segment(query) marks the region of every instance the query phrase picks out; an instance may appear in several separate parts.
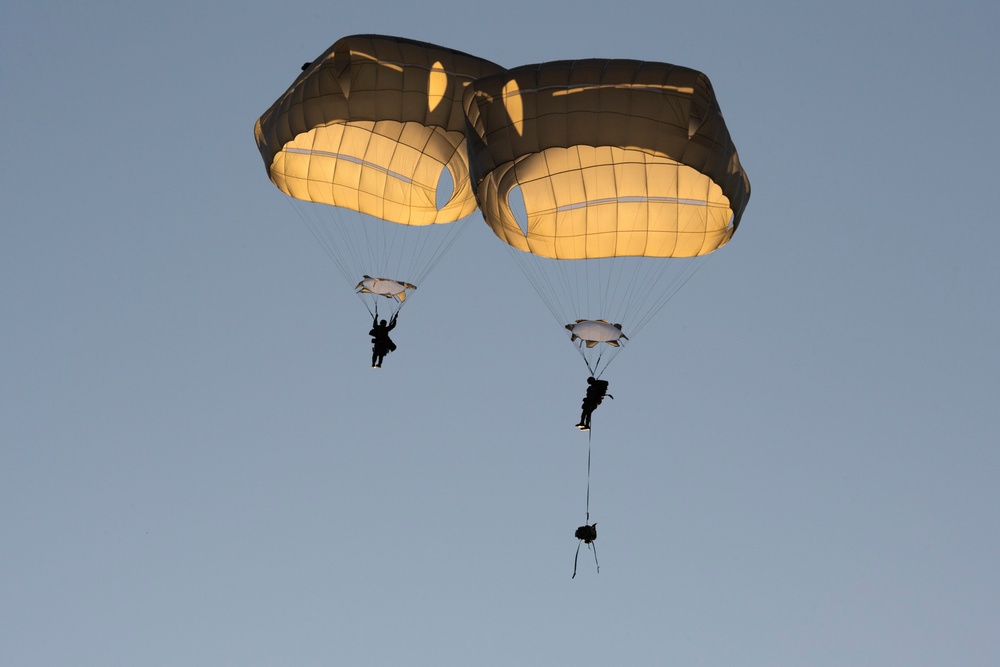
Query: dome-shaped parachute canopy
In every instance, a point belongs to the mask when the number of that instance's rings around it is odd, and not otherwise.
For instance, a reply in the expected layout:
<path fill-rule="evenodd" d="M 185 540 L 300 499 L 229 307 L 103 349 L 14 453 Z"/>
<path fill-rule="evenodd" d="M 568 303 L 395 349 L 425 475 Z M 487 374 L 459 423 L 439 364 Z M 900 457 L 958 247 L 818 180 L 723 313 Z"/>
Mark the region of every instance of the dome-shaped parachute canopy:
<path fill-rule="evenodd" d="M 706 254 L 726 244 L 738 225 L 750 193 L 749 183 L 722 117 L 709 78 L 695 70 L 661 63 L 598 59 L 556 62 L 520 67 L 476 81 L 466 90 L 464 103 L 472 132 L 470 151 L 473 179 L 487 223 L 502 240 L 517 248 L 554 259 L 582 259 L 621 256 L 686 257 Z M 522 229 L 509 207 L 508 195 L 515 186 L 520 186 L 527 215 L 527 229 Z"/>
<path fill-rule="evenodd" d="M 726 244 L 738 226 L 750 193 L 750 185 L 724 122 L 711 84 L 704 74 L 686 67 L 632 60 L 589 59 L 523 66 L 479 79 L 466 89 L 463 101 L 469 125 L 471 178 L 486 222 L 500 239 L 517 251 L 513 253 L 563 327 L 576 320 L 620 322 L 624 333 L 632 336 L 688 278 L 666 271 L 679 258 L 702 257 Z"/>
<path fill-rule="evenodd" d="M 423 227 L 446 227 L 475 211 L 476 203 L 468 176 L 464 113 L 461 102 L 464 90 L 476 78 L 503 71 L 498 65 L 458 51 L 402 38 L 374 35 L 344 36 L 304 69 L 290 87 L 257 121 L 254 134 L 269 177 L 279 189 L 299 201 L 335 207 L 342 212 L 331 221 L 308 206 L 296 208 L 354 287 L 367 276 L 412 286 L 420 283 L 454 237 L 439 230 L 414 230 Z M 377 290 L 357 290 L 363 296 L 379 295 Z M 427 233 L 450 239 L 441 244 Z"/>

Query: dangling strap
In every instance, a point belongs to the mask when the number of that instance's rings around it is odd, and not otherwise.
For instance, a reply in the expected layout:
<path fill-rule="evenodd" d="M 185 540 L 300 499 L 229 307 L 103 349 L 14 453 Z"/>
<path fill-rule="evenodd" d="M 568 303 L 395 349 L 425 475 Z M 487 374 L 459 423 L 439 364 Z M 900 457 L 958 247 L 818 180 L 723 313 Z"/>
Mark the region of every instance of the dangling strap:
<path fill-rule="evenodd" d="M 588 431 L 588 458 L 587 481 L 586 510 L 586 525 L 590 526 L 589 507 L 590 487 L 591 465 L 591 450 L 590 439 L 592 437 Z M 573 574 L 571 578 L 575 578 L 577 571 L 578 558 L 580 547 L 584 540 L 580 540 L 575 554 Z M 596 547 L 595 549 L 595 564 L 596 562 Z M 599 564 L 597 569 L 599 573 Z"/>
<path fill-rule="evenodd" d="M 592 431 L 588 431 L 588 456 L 587 479 L 586 509 L 586 524 L 590 525 L 589 508 L 590 489 L 591 467 L 591 451 Z"/>

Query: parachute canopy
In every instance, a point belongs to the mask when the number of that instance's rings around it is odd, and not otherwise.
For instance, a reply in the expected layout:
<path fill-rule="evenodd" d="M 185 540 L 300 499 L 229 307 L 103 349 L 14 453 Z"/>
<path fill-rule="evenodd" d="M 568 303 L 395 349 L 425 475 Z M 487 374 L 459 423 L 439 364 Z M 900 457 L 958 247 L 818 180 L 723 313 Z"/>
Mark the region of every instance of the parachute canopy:
<path fill-rule="evenodd" d="M 299 199 L 344 207 L 408 226 L 456 221 L 474 211 L 475 203 L 469 184 L 465 143 L 465 123 L 461 102 L 465 87 L 476 78 L 502 70 L 498 65 L 451 49 L 400 38 L 371 35 L 342 37 L 301 74 L 287 91 L 258 119 L 255 129 L 257 144 L 271 180 L 285 193 Z M 452 197 L 439 211 L 435 194 L 444 168 L 450 172 L 454 185 Z"/>
<path fill-rule="evenodd" d="M 699 71 L 669 64 L 631 60 L 588 59 L 523 66 L 481 78 L 466 89 L 463 101 L 469 125 L 470 174 L 485 221 L 510 250 L 560 325 L 569 330 L 592 374 L 597 376 L 619 350 L 623 330 L 633 337 L 698 268 L 697 260 L 726 244 L 737 228 L 750 195 L 750 185 L 721 114 L 711 82 Z"/>
<path fill-rule="evenodd" d="M 704 74 L 688 68 L 653 62 L 593 59 L 524 66 L 477 80 L 466 90 L 464 103 L 470 126 L 470 154 L 472 177 L 486 221 L 501 240 L 521 250 L 553 259 L 582 259 L 627 256 L 658 257 L 691 257 L 709 253 L 728 242 L 739 223 L 751 189 L 724 122 L 710 82 Z M 511 210 L 508 195 L 519 185 L 527 217 L 523 227 Z"/>
<path fill-rule="evenodd" d="M 455 222 L 475 211 L 476 203 L 469 177 L 462 99 L 465 87 L 477 78 L 503 71 L 497 64 L 451 49 L 397 37 L 359 34 L 342 38 L 306 67 L 255 124 L 255 139 L 270 180 L 290 198 L 300 216 L 371 311 L 381 296 L 393 296 L 399 308 L 409 290 L 420 284 L 457 235 Z M 366 284 L 374 276 L 401 286 Z"/>

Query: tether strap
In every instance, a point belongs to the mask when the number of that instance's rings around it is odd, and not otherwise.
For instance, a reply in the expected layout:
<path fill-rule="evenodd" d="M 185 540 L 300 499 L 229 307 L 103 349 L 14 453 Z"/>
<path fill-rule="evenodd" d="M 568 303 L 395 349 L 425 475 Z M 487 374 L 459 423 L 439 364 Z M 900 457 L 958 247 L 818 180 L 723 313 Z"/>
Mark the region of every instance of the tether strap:
<path fill-rule="evenodd" d="M 591 465 L 591 450 L 592 432 L 588 431 L 588 455 L 587 478 L 586 509 L 586 526 L 590 525 L 589 507 L 590 489 Z M 577 570 L 578 558 L 580 547 L 584 540 L 580 540 L 574 558 L 574 567 L 571 579 L 576 577 Z M 599 574 L 599 564 L 597 560 L 596 545 L 593 541 L 588 546 L 588 548 L 593 547 L 595 558 L 595 564 Z"/>
<path fill-rule="evenodd" d="M 590 480 L 591 476 L 591 451 L 592 431 L 588 431 L 588 455 L 587 478 L 586 510 L 586 525 L 590 524 L 589 517 Z"/>
<path fill-rule="evenodd" d="M 592 431 L 588 433 L 588 471 L 586 513 L 586 524 L 590 526 L 589 506 L 591 466 L 591 447 Z M 598 574 L 599 572 L 599 565 L 596 552 L 596 540 L 588 544 L 588 549 L 592 547 L 595 557 L 595 563 Z"/>

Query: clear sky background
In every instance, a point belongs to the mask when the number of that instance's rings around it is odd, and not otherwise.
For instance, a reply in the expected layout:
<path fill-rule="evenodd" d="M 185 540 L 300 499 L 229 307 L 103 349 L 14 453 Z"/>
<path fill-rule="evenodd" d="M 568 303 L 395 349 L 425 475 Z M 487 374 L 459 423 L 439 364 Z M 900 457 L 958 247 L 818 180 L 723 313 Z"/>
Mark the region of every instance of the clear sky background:
<path fill-rule="evenodd" d="M 1000 151 L 1000 5 L 993 1 L 699 2 L 255 2 L 180 0 L 156 3 L 5 2 L 0 10 L 0 102 L 4 124 L 0 216 L 0 658 L 4 665 L 1000 665 L 1000 373 L 996 199 Z M 464 50 L 506 66 L 592 56 L 664 61 L 700 69 L 710 76 L 754 190 L 739 230 L 617 359 L 606 375 L 614 395 L 594 416 L 591 515 L 599 524 L 600 574 L 586 550 L 572 581 L 573 531 L 585 518 L 587 436 L 574 429 L 587 370 L 526 279 L 477 214 L 400 319 L 394 353 L 379 373 L 369 369 L 368 314 L 263 169 L 252 125 L 309 62 L 341 36 L 365 32 L 399 35 Z"/>

